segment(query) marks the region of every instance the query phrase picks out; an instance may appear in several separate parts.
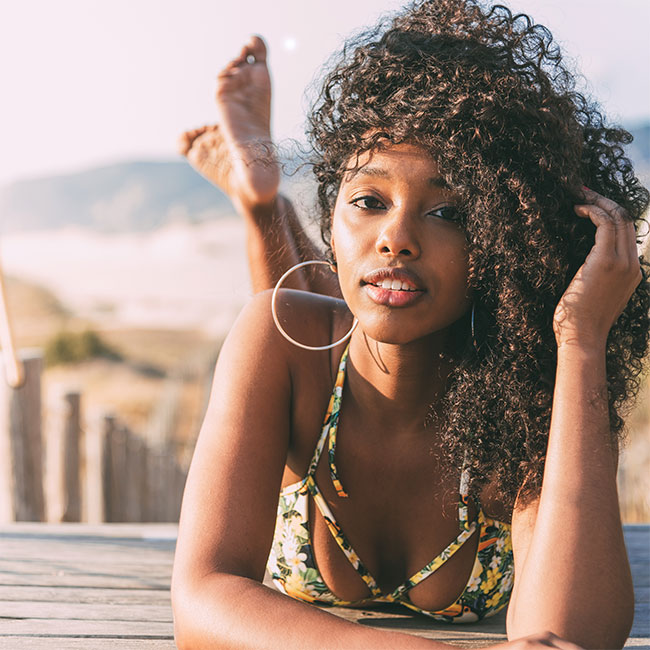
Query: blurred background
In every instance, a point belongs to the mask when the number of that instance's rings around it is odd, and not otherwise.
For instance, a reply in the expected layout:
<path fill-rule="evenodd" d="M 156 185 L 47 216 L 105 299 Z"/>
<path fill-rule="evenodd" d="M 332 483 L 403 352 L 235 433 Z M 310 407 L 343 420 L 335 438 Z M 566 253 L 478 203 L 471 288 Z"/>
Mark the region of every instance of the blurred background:
<path fill-rule="evenodd" d="M 26 360 L 29 390 L 0 387 L 0 423 L 13 434 L 23 426 L 31 443 L 23 450 L 2 441 L 6 461 L 0 465 L 0 486 L 13 497 L 0 497 L 0 519 L 119 521 L 174 521 L 177 517 L 184 478 L 206 404 L 212 370 L 222 339 L 250 293 L 245 261 L 243 228 L 227 198 L 193 171 L 174 151 L 181 131 L 214 121 L 213 98 L 216 74 L 254 32 L 266 37 L 273 80 L 273 130 L 276 141 L 301 140 L 309 90 L 324 62 L 345 37 L 403 4 L 400 0 L 318 1 L 314 2 L 250 0 L 245 4 L 191 0 L 58 0 L 25 0 L 3 5 L 0 23 L 0 81 L 4 95 L 0 123 L 0 254 L 16 342 Z M 600 101 L 613 122 L 621 123 L 636 136 L 629 150 L 640 177 L 650 184 L 650 4 L 645 0 L 571 0 L 512 0 L 508 5 L 549 27 L 576 69 L 582 71 L 581 87 Z M 639 401 L 630 414 L 619 479 L 625 521 L 650 521 L 650 387 L 646 377 Z M 29 410 L 31 418 L 18 417 L 20 408 Z M 296 183 L 287 182 L 287 192 L 294 192 Z"/>

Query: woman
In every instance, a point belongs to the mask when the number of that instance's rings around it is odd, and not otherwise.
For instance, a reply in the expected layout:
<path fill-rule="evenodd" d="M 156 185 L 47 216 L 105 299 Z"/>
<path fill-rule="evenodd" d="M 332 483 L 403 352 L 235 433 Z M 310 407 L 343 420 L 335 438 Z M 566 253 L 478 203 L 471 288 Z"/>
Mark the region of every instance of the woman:
<path fill-rule="evenodd" d="M 348 45 L 328 76 L 310 119 L 323 236 L 343 301 L 325 275 L 297 275 L 313 266 L 298 268 L 289 279 L 296 287 L 322 290 L 331 296 L 284 290 L 257 294 L 238 319 L 220 353 L 210 402 L 186 486 L 173 581 L 176 636 L 179 648 L 242 647 L 444 647 L 441 643 L 355 625 L 298 601 L 370 606 L 381 601 L 396 602 L 438 619 L 462 623 L 494 614 L 508 603 L 508 647 L 622 647 L 632 622 L 633 596 L 616 495 L 617 439 L 622 428 L 621 405 L 633 392 L 648 342 L 648 285 L 637 256 L 634 224 L 649 203 L 620 147 L 630 136 L 605 124 L 597 108 L 576 92 L 548 31 L 502 7 L 483 9 L 473 0 L 420 2 Z M 220 76 L 217 98 L 220 126 L 186 133 L 183 146 L 197 167 L 227 190 L 246 219 L 254 289 L 267 289 L 291 265 L 314 256 L 285 198 L 277 196 L 278 172 L 272 160 L 268 122 L 270 89 L 263 42 L 255 38 Z M 291 598 L 261 585 L 266 562 L 276 585 Z"/>

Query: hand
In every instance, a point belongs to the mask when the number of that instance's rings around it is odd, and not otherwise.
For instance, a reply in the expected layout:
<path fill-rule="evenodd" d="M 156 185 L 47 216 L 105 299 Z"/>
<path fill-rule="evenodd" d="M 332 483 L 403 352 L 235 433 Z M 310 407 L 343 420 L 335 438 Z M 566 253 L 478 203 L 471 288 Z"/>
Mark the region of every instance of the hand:
<path fill-rule="evenodd" d="M 567 344 L 577 344 L 583 346 L 594 346 L 604 349 L 609 331 L 622 312 L 642 278 L 637 250 L 634 225 L 626 211 L 616 203 L 587 188 L 582 188 L 587 202 L 574 208 L 578 216 L 590 219 L 596 226 L 595 244 L 560 300 L 554 314 L 553 327 L 558 347 Z"/>

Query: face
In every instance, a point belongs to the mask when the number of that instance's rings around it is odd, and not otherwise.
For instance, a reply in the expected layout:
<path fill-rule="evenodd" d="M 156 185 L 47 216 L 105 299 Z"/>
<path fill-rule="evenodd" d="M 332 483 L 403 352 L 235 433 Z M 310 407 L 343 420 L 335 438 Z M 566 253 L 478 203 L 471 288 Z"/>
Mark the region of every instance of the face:
<path fill-rule="evenodd" d="M 344 176 L 334 210 L 332 226 L 332 245 L 337 262 L 341 290 L 348 305 L 360 322 L 361 329 L 373 339 L 388 343 L 406 343 L 432 335 L 441 335 L 468 310 L 471 304 L 467 286 L 467 252 L 465 236 L 455 219 L 454 198 L 440 176 L 438 166 L 421 147 L 402 143 L 361 157 L 359 169 Z"/>

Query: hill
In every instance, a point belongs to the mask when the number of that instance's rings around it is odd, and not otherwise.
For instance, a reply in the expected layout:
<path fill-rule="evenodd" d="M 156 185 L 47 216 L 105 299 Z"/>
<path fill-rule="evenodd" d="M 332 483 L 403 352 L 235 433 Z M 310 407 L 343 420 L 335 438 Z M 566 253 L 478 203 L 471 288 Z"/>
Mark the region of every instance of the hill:
<path fill-rule="evenodd" d="M 18 181 L 0 191 L 0 210 L 2 233 L 36 230 L 54 230 L 68 226 L 79 226 L 106 232 L 138 232 L 151 230 L 170 222 L 179 220 L 193 222 L 210 220 L 232 212 L 232 206 L 226 196 L 197 173 L 184 161 L 164 162 L 128 162 L 60 176 Z"/>
<path fill-rule="evenodd" d="M 66 175 L 15 182 L 0 191 L 0 228 L 3 233 L 56 230 L 71 226 L 78 226 L 104 232 L 145 232 L 176 221 L 192 223 L 209 221 L 233 213 L 233 208 L 228 198 L 197 173 L 184 160 L 163 162 L 126 162 Z M 645 184 L 650 184 L 650 122 L 643 122 L 629 128 L 635 140 L 627 150 L 634 163 L 638 175 Z M 285 179 L 285 190 L 300 204 L 301 194 L 306 196 L 307 209 L 301 211 L 311 213 L 313 190 L 305 192 L 303 186 L 311 186 L 313 182 L 308 174 L 300 173 Z M 287 168 L 292 168 L 292 161 L 286 161 Z"/>

